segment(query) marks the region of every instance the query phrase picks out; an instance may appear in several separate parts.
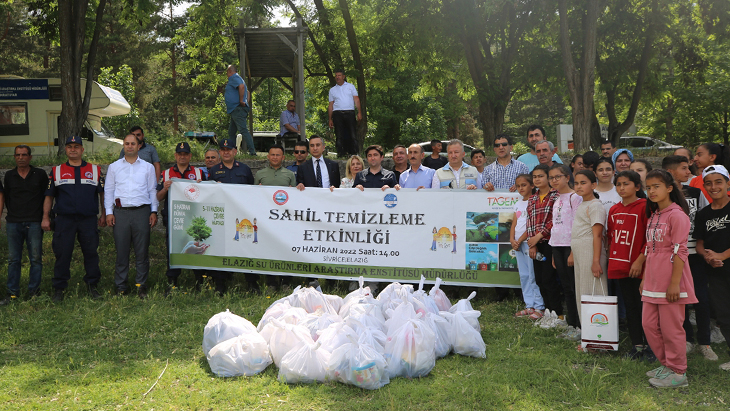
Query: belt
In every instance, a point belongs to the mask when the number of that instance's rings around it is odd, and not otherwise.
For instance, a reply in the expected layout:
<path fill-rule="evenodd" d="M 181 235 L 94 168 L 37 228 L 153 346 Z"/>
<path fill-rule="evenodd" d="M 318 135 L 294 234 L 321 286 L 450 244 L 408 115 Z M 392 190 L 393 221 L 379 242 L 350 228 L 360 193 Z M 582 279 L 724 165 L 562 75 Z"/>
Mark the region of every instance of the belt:
<path fill-rule="evenodd" d="M 345 113 L 353 113 L 356 111 L 354 110 L 335 110 L 332 112 Z"/>
<path fill-rule="evenodd" d="M 143 204 L 145 205 L 136 206 L 126 207 L 120 206 L 122 207 L 117 206 L 116 208 L 118 209 L 125 210 L 134 210 L 139 209 L 143 207 L 147 207 L 151 205 L 147 204 Z"/>

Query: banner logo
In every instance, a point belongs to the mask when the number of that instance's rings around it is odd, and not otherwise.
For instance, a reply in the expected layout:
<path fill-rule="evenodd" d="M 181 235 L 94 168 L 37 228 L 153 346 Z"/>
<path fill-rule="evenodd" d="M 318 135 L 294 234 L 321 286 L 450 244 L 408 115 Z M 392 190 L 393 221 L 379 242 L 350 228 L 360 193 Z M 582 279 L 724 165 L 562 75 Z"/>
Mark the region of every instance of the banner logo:
<path fill-rule="evenodd" d="M 200 191 L 197 186 L 190 184 L 192 185 L 189 185 L 185 188 L 184 193 L 185 197 L 192 201 L 196 200 L 199 196 L 200 195 Z"/>
<path fill-rule="evenodd" d="M 278 205 L 283 205 L 287 203 L 289 198 L 287 192 L 283 190 L 279 190 L 274 193 L 273 197 L 273 201 Z"/>
<path fill-rule="evenodd" d="M 87 179 L 91 179 L 93 176 L 92 172 L 88 171 L 86 173 L 85 171 L 85 176 Z"/>
<path fill-rule="evenodd" d="M 591 316 L 591 324 L 597 326 L 607 326 L 609 323 L 607 316 L 601 313 L 596 313 Z"/>
<path fill-rule="evenodd" d="M 392 208 L 396 207 L 397 203 L 397 198 L 395 194 L 386 194 L 384 198 L 384 205 L 388 208 Z"/>

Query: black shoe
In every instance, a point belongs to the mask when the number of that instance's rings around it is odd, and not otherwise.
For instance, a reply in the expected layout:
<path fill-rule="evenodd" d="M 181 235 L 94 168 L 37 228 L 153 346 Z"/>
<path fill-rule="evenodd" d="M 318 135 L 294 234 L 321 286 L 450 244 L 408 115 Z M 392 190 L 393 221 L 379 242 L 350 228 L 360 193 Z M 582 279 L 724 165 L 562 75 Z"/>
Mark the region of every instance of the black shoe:
<path fill-rule="evenodd" d="M 148 296 L 146 287 L 145 285 L 142 285 L 138 286 L 138 297 L 143 300 L 147 299 Z"/>
<path fill-rule="evenodd" d="M 249 290 L 254 293 L 258 295 L 262 295 L 262 291 L 258 283 L 249 283 Z"/>
<path fill-rule="evenodd" d="M 624 357 L 625 358 L 632 360 L 640 360 L 643 358 L 644 354 L 644 349 L 638 350 L 636 346 L 633 346 L 630 352 L 626 353 Z"/>
<path fill-rule="evenodd" d="M 52 298 L 52 302 L 57 303 L 62 302 L 64 298 L 64 290 L 60 289 L 56 289 Z"/>
<path fill-rule="evenodd" d="M 646 345 L 644 349 L 642 359 L 647 362 L 650 363 L 657 361 L 657 359 L 655 355 L 651 349 L 650 346 Z"/>
<path fill-rule="evenodd" d="M 90 285 L 89 288 L 89 293 L 93 301 L 94 300 L 99 300 L 103 298 L 101 294 L 99 292 L 96 285 Z"/>
<path fill-rule="evenodd" d="M 8 305 L 17 300 L 17 296 L 13 295 L 8 295 L 5 299 L 1 300 L 0 301 L 0 306 L 4 306 Z"/>
<path fill-rule="evenodd" d="M 320 284 L 317 279 L 313 280 L 314 281 L 309 282 L 309 287 L 316 288 L 320 286 Z"/>

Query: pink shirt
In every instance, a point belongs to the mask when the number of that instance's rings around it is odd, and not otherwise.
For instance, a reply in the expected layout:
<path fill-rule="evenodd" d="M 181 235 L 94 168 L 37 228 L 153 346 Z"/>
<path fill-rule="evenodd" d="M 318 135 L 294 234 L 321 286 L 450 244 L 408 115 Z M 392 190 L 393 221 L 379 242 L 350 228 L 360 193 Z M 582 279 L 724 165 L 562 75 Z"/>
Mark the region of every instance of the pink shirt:
<path fill-rule="evenodd" d="M 647 224 L 645 253 L 647 257 L 644 274 L 642 301 L 654 304 L 669 304 L 666 298 L 666 292 L 670 284 L 673 268 L 673 259 L 680 258 L 684 261 L 684 267 L 680 284 L 680 297 L 676 304 L 690 304 L 698 302 L 694 291 L 693 280 L 688 261 L 688 253 L 687 245 L 690 223 L 689 218 L 677 204 L 673 203 L 665 209 L 653 213 Z"/>
<path fill-rule="evenodd" d="M 565 194 L 560 194 L 558 199 L 554 203 L 552 215 L 553 226 L 551 232 L 551 236 L 549 243 L 552 247 L 559 246 L 571 246 L 571 235 L 574 217 L 579 205 L 582 203 L 582 197 L 574 193 L 567 193 Z"/>

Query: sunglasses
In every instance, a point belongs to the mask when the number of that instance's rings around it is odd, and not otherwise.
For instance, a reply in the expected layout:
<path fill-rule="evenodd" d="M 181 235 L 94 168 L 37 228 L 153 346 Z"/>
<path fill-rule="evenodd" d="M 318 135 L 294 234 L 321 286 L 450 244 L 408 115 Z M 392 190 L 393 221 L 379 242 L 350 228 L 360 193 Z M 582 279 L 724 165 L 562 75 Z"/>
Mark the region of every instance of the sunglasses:
<path fill-rule="evenodd" d="M 305 150 L 294 150 L 293 153 L 296 154 L 304 154 L 308 152 Z"/>
<path fill-rule="evenodd" d="M 509 145 L 509 143 L 505 142 L 501 142 L 503 143 L 494 143 L 494 147 L 497 148 L 501 146 L 501 147 L 505 147 Z"/>

